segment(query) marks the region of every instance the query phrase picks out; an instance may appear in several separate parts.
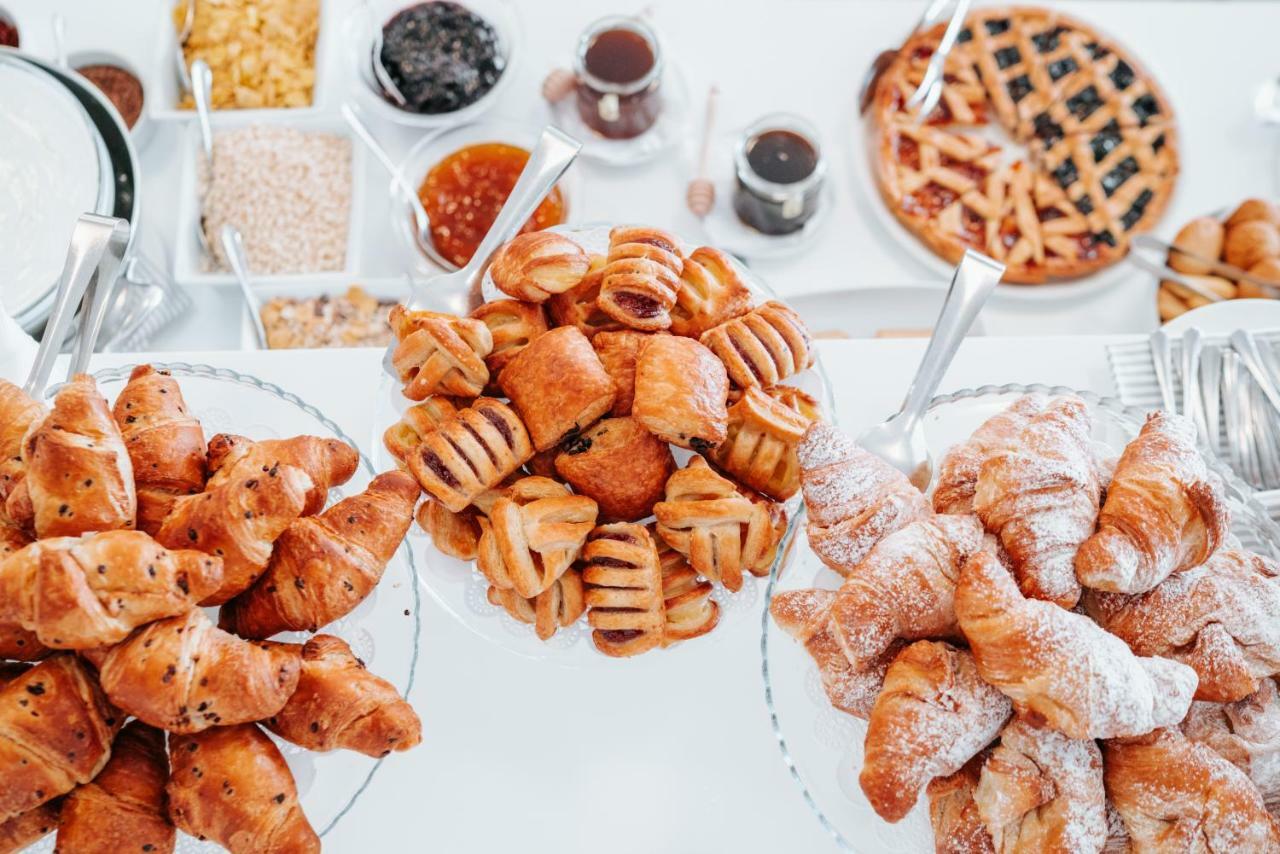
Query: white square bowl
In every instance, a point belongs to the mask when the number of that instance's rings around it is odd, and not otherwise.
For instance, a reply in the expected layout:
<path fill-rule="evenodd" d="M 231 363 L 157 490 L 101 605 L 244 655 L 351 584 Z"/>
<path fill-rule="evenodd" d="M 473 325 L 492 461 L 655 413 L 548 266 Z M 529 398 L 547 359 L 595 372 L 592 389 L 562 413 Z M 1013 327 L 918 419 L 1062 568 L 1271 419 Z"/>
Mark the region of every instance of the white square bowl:
<path fill-rule="evenodd" d="M 326 273 L 311 277 L 297 276 L 290 282 L 276 281 L 252 282 L 252 289 L 260 307 L 273 298 L 281 297 L 303 299 L 325 295 L 331 297 L 341 296 L 353 285 L 358 286 L 380 301 L 406 302 L 409 296 L 410 284 L 407 277 L 365 277 Z M 258 345 L 249 307 L 245 305 L 241 313 L 241 349 L 250 350 L 257 349 Z"/>
<path fill-rule="evenodd" d="M 347 234 L 347 248 L 344 267 L 340 270 L 331 270 L 269 275 L 250 275 L 258 283 L 304 281 L 321 276 L 351 276 L 359 269 L 362 252 L 361 230 L 365 217 L 367 187 L 366 162 L 367 153 L 362 143 L 351 135 L 349 128 L 340 118 L 330 116 L 296 117 L 292 111 L 241 111 L 214 115 L 212 124 L 215 137 L 221 132 L 256 125 L 293 128 L 305 132 L 329 132 L 350 140 L 352 155 L 352 191 Z M 198 123 L 191 123 L 182 137 L 182 174 L 179 189 L 177 233 L 174 238 L 174 280 L 182 284 L 235 284 L 232 272 L 210 272 L 203 269 L 203 254 L 196 231 L 200 215 L 200 199 L 197 191 L 199 162 L 202 157 Z"/>
<path fill-rule="evenodd" d="M 323 113 L 336 88 L 343 85 L 336 72 L 335 64 L 340 60 L 337 42 L 341 18 L 337 0 L 320 0 L 320 20 L 315 51 L 315 66 L 316 76 L 310 107 L 213 110 L 214 119 L 224 115 L 244 116 L 257 121 L 278 117 L 293 119 L 309 117 Z M 181 92 L 175 58 L 177 33 L 167 14 L 169 6 L 165 5 L 166 14 L 159 24 L 157 53 L 152 64 L 150 79 L 146 80 L 147 115 L 159 122 L 183 122 L 195 119 L 196 111 L 177 108 Z"/>

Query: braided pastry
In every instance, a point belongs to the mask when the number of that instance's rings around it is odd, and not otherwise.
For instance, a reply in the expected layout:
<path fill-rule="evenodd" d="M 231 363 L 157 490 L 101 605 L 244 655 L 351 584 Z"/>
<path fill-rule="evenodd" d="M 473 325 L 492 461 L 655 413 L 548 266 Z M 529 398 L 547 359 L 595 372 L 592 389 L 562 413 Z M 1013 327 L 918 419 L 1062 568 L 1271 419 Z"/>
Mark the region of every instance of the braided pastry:
<path fill-rule="evenodd" d="M 464 397 L 474 397 L 482 393 L 489 380 L 489 372 L 484 360 L 493 350 L 493 339 L 488 327 L 482 321 L 426 311 L 408 311 L 400 304 L 391 309 L 389 321 L 398 343 L 392 353 L 392 363 L 405 387 L 404 396 L 413 400 L 421 400 L 436 394 Z"/>
<path fill-rule="evenodd" d="M 756 385 L 770 387 L 813 365 L 813 345 L 805 324 L 794 310 L 779 301 L 769 301 L 742 316 L 727 321 L 703 333 L 699 340 L 711 349 L 726 366 L 730 380 L 740 388 Z"/>
<path fill-rule="evenodd" d="M 441 396 L 432 396 L 407 408 L 399 420 L 385 431 L 383 437 L 384 445 L 396 460 L 400 468 L 407 468 L 408 457 L 427 435 L 431 433 L 445 421 L 457 414 L 457 407 L 449 398 Z"/>
<path fill-rule="evenodd" d="M 409 468 L 424 490 L 452 512 L 462 511 L 483 492 L 497 485 L 533 455 L 533 449 L 523 423 L 505 403 L 489 398 L 479 398 L 468 408 L 460 411 L 423 440 L 408 458 Z"/>
<path fill-rule="evenodd" d="M 512 299 L 503 299 L 484 303 L 471 312 L 470 317 L 481 321 L 489 328 L 494 348 L 484 360 L 491 376 L 484 393 L 500 397 L 501 390 L 496 381 L 500 373 L 516 355 L 549 328 L 541 305 Z"/>
<path fill-rule="evenodd" d="M 726 405 L 728 382 L 723 366 L 708 349 L 693 339 L 670 335 L 652 335 L 637 357 L 632 415 L 651 433 L 664 441 L 702 453 L 707 453 L 725 440 L 728 418 Z"/>
<path fill-rule="evenodd" d="M 1259 679 L 1280 673 L 1280 569 L 1274 561 L 1245 551 L 1221 550 L 1197 567 L 1172 575 L 1152 590 L 1135 596 L 1090 592 L 1084 600 L 1089 614 L 1108 631 L 1124 640 L 1137 655 L 1167 657 L 1191 666 L 1200 676 L 1195 699 L 1223 702 L 1238 700 L 1258 690 Z"/>
<path fill-rule="evenodd" d="M 670 329 L 674 334 L 696 338 L 709 329 L 750 311 L 752 300 L 751 292 L 737 274 L 734 263 L 725 253 L 710 247 L 699 247 L 685 259 L 681 275 L 681 285 L 671 315 Z"/>
<path fill-rule="evenodd" d="M 800 485 L 799 464 L 796 449 L 810 422 L 806 417 L 753 386 L 746 389 L 738 401 L 728 409 L 728 422 L 726 439 L 712 451 L 712 460 L 741 483 L 776 500 L 786 500 L 796 493 Z"/>
<path fill-rule="evenodd" d="M 589 271 L 589 257 L 580 245 L 563 234 L 546 230 L 525 233 L 517 236 L 501 247 L 494 256 L 490 268 L 494 285 L 503 292 L 519 300 L 534 303 L 545 302 L 551 295 L 563 293 L 577 285 Z"/>
<path fill-rule="evenodd" d="M 684 263 L 675 237 L 659 230 L 641 227 L 618 227 L 611 230 L 609 251 L 597 304 L 602 312 L 626 326 L 645 331 L 655 331 L 668 328 L 672 321 L 670 312 L 675 304 L 681 285 L 680 278 Z"/>
<path fill-rule="evenodd" d="M 776 550 L 775 521 L 764 503 L 753 501 L 739 492 L 732 483 L 714 472 L 701 456 L 693 456 L 685 468 L 675 472 L 667 481 L 665 499 L 653 506 L 659 537 L 686 557 L 699 574 L 734 591 L 742 589 L 743 571 L 767 572 L 771 553 Z"/>
<path fill-rule="evenodd" d="M 964 442 L 951 447 L 943 457 L 938 469 L 933 496 L 933 507 L 937 513 L 965 514 L 973 512 L 973 497 L 981 467 L 988 457 L 1016 448 L 1018 438 L 1031 417 L 1043 411 L 1050 401 L 1046 395 L 1033 393 L 1022 396 L 1007 408 L 986 421 Z"/>
<path fill-rule="evenodd" d="M 583 554 L 583 580 L 586 585 L 585 599 L 588 609 L 588 622 L 593 627 L 592 639 L 598 650 L 612 657 L 627 657 L 647 651 L 663 644 L 665 622 L 662 580 L 657 551 L 648 531 L 643 526 L 632 523 L 613 523 L 598 527 L 590 533 Z"/>
<path fill-rule="evenodd" d="M 625 325 L 614 319 L 600 309 L 597 302 L 603 280 L 605 261 L 604 256 L 592 256 L 588 272 L 579 284 L 564 293 L 553 295 L 546 304 L 553 326 L 573 326 L 590 339 L 599 332 L 625 329 Z"/>
<path fill-rule="evenodd" d="M 597 519 L 597 505 L 591 498 L 571 494 L 566 486 L 546 478 L 533 476 L 519 479 L 495 501 L 486 519 L 478 519 L 482 532 L 479 545 L 478 568 L 494 586 L 502 590 L 513 589 L 525 598 L 531 598 L 544 591 L 572 565 Z"/>
<path fill-rule="evenodd" d="M 700 578 L 682 555 L 663 541 L 650 529 L 658 551 L 658 560 L 661 572 L 664 607 L 664 645 L 690 639 L 709 633 L 717 625 L 720 612 L 719 606 L 711 597 L 713 587 L 710 582 Z"/>
<path fill-rule="evenodd" d="M 509 615 L 518 621 L 533 625 L 538 639 L 549 640 L 559 628 L 570 626 L 578 620 L 586 609 L 582 576 L 578 569 L 569 569 L 558 578 L 545 590 L 530 599 L 522 596 L 513 589 L 503 589 L 493 586 L 488 587 L 487 596 L 490 603 L 506 610 Z"/>

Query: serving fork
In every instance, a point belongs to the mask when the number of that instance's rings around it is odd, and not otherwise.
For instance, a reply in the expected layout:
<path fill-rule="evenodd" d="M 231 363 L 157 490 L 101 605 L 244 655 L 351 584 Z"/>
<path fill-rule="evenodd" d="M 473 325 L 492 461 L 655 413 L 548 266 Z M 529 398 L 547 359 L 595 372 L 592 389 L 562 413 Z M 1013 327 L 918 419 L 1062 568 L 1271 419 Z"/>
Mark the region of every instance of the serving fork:
<path fill-rule="evenodd" d="M 969 9 L 971 0 L 932 0 L 913 30 L 912 34 L 931 28 L 944 19 L 950 11 L 950 16 L 947 27 L 937 48 L 931 57 L 921 82 L 906 104 L 907 111 L 920 107 L 915 119 L 918 123 L 931 113 L 940 100 L 944 84 L 943 67 L 957 39 Z M 865 113 L 870 106 L 876 84 L 898 53 L 897 49 L 883 51 L 877 55 L 865 75 L 859 97 L 860 112 Z"/>

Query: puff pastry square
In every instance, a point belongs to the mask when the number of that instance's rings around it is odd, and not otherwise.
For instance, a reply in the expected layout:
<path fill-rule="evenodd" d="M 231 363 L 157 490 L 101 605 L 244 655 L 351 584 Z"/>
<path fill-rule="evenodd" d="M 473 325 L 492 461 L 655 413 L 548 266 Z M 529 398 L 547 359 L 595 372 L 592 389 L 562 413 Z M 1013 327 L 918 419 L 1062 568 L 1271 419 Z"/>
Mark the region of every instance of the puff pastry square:
<path fill-rule="evenodd" d="M 727 409 L 728 379 L 724 366 L 711 351 L 693 339 L 669 335 L 653 336 L 640 353 L 636 363 L 635 394 L 631 413 L 647 430 L 665 441 L 702 453 L 711 451 L 727 437 Z"/>
<path fill-rule="evenodd" d="M 614 384 L 587 338 L 575 327 L 560 327 L 540 336 L 516 355 L 503 371 L 498 379 L 530 432 L 535 449 L 541 452 L 556 445 L 569 436 L 580 432 L 611 410 L 616 396 Z"/>
<path fill-rule="evenodd" d="M 675 470 L 675 461 L 668 445 L 648 432 L 633 418 L 604 419 L 566 445 L 555 461 L 556 472 L 580 494 L 590 497 L 598 503 L 602 517 L 608 520 L 635 521 L 650 515 L 653 505 L 663 497 L 666 481 Z"/>
<path fill-rule="evenodd" d="M 627 329 L 615 331 L 601 331 L 591 341 L 605 369 L 614 380 L 617 394 L 611 414 L 615 416 L 630 416 L 634 395 L 636 361 L 640 351 L 649 340 L 651 334 Z"/>

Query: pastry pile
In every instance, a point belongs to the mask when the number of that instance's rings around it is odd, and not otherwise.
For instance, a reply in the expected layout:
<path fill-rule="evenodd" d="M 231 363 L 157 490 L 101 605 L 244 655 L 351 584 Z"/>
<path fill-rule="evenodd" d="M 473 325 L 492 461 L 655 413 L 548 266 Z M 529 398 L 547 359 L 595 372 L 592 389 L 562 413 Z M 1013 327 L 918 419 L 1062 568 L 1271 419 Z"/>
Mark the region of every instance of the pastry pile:
<path fill-rule="evenodd" d="M 797 450 L 811 542 L 822 562 L 845 578 L 838 590 L 808 589 L 780 593 L 771 604 L 771 617 L 811 653 L 832 706 L 867 721 L 860 786 L 876 813 L 890 823 L 901 820 L 926 793 L 938 852 L 1280 851 L 1280 825 L 1266 807 L 1280 799 L 1280 564 L 1241 549 L 1231 536 L 1223 485 L 1197 452 L 1193 424 L 1179 416 L 1154 412 L 1116 462 L 1096 456 L 1090 410 L 1078 397 L 1031 394 L 992 418 L 942 459 L 931 502 L 902 475 L 826 424 L 810 425 Z"/>
<path fill-rule="evenodd" d="M 110 407 L 89 375 L 78 375 L 59 392 L 48 410 L 0 379 L 0 655 L 0 850 L 17 850 L 56 829 L 58 851 L 174 851 L 176 828 L 237 852 L 320 851 L 320 840 L 302 812 L 291 771 L 264 727 L 286 741 L 317 752 L 343 748 L 378 758 L 421 742 L 420 719 L 390 683 L 370 673 L 341 638 L 315 633 L 304 644 L 268 641 L 280 631 L 314 632 L 353 611 L 372 591 L 411 524 L 419 489 L 414 479 L 397 470 L 376 476 L 364 491 L 325 508 L 329 491 L 354 476 L 359 453 L 341 441 L 311 436 L 257 442 L 225 433 L 207 440 L 173 376 L 142 364 Z M 216 625 L 205 612 L 220 605 Z"/>
<path fill-rule="evenodd" d="M 1225 299 L 1246 298 L 1274 298 L 1280 287 L 1280 210 L 1269 201 L 1253 198 L 1244 201 L 1224 219 L 1209 216 L 1193 219 L 1180 229 L 1172 242 L 1174 246 L 1191 253 L 1194 257 L 1175 251 L 1168 252 L 1167 265 L 1185 278 L 1192 279 Z M 1168 321 L 1186 312 L 1209 304 L 1210 300 L 1173 280 L 1163 280 L 1157 295 L 1157 307 L 1162 321 Z M 1222 261 L 1244 271 L 1265 285 L 1273 285 L 1272 291 L 1246 279 L 1234 280 L 1218 274 L 1203 261 Z"/>
<path fill-rule="evenodd" d="M 428 494 L 416 517 L 441 552 L 475 564 L 489 584 L 488 600 L 548 639 L 586 614 L 596 648 L 609 656 L 629 656 L 708 633 L 720 618 L 712 586 L 739 591 L 746 576 L 767 576 L 787 524 L 783 503 L 799 490 L 798 442 L 818 414 L 814 399 L 784 382 L 813 365 L 813 344 L 797 313 L 777 301 L 756 305 L 728 256 L 708 246 L 683 254 L 675 237 L 648 227 L 618 227 L 611 230 L 607 256 L 592 256 L 570 235 L 546 231 L 520 235 L 497 251 L 490 269 L 495 287 L 511 297 L 483 304 L 467 318 L 397 307 L 390 318 L 398 343 L 391 357 L 411 405 L 384 436 L 385 445 Z M 692 455 L 682 468 L 674 452 Z"/>

